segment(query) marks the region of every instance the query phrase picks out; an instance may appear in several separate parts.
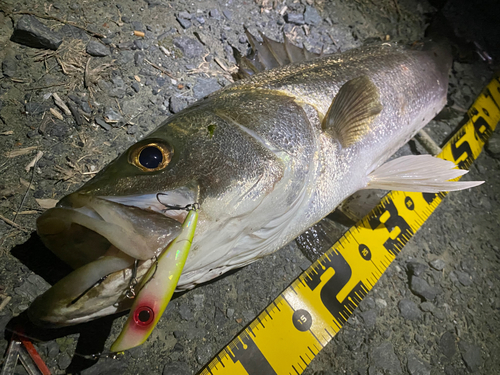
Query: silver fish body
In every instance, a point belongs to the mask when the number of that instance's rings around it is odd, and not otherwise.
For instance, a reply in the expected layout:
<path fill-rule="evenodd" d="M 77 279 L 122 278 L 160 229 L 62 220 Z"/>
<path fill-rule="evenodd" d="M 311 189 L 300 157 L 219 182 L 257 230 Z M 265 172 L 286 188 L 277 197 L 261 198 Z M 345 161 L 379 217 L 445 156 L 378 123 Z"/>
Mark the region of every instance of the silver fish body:
<path fill-rule="evenodd" d="M 123 310 L 131 305 L 124 296 L 131 281 L 134 260 L 139 259 L 137 278 L 144 274 L 158 254 L 177 234 L 186 212 L 165 207 L 199 203 L 201 207 L 196 235 L 177 289 L 189 289 L 235 268 L 244 266 L 279 249 L 329 213 L 349 195 L 367 186 L 368 176 L 435 116 L 445 104 L 451 58 L 446 50 L 432 44 L 418 50 L 384 44 L 365 47 L 307 62 L 293 64 L 257 74 L 220 90 L 165 121 L 159 128 L 125 152 L 79 190 L 61 200 L 58 207 L 44 213 L 37 222 L 38 233 L 49 248 L 77 270 L 35 301 L 28 312 L 35 322 L 57 325 L 75 324 Z M 343 84 L 362 76 L 373 84 L 381 110 L 370 119 L 367 129 L 346 146 L 335 133 L 325 128 L 325 119 Z M 137 153 L 150 145 L 168 150 L 169 162 L 160 170 L 144 170 L 138 163 Z"/>

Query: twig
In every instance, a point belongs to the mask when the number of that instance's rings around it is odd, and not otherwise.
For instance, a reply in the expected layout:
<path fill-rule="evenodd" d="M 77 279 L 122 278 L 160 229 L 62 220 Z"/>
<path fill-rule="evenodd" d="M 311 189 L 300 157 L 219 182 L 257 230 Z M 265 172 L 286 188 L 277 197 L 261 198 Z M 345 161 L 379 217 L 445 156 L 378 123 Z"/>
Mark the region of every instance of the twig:
<path fill-rule="evenodd" d="M 175 79 L 175 77 L 169 72 L 163 68 L 153 63 L 146 59 L 143 60 L 145 61 L 153 67 L 159 70 L 164 74 L 168 76 L 173 79 Z"/>
<path fill-rule="evenodd" d="M 64 20 L 58 17 L 41 15 L 33 12 L 25 11 L 19 11 L 17 12 L 13 12 L 10 14 L 21 14 L 32 15 L 38 18 L 54 20 L 59 22 L 73 26 L 85 31 L 86 32 L 91 35 L 100 39 L 105 38 L 105 35 L 97 33 L 77 24 L 73 22 Z"/>
<path fill-rule="evenodd" d="M 415 137 L 420 144 L 430 153 L 435 156 L 441 153 L 442 149 L 434 141 L 428 134 L 425 130 L 421 129 L 415 136 Z"/>
<path fill-rule="evenodd" d="M 56 83 L 58 84 L 53 84 L 46 86 L 37 87 L 31 88 L 29 88 L 23 89 L 27 91 L 40 90 L 53 87 L 62 86 L 66 85 L 68 83 Z"/>
<path fill-rule="evenodd" d="M 52 96 L 56 105 L 68 116 L 72 115 L 70 110 L 67 106 L 62 100 L 57 93 L 53 93 Z"/>
<path fill-rule="evenodd" d="M 12 221 L 13 224 L 15 224 L 15 219 L 16 221 L 19 212 L 20 212 L 29 192 L 34 179 L 36 168 L 36 166 L 38 162 L 37 158 L 35 158 L 35 162 L 33 166 L 32 175 L 30 180 L 29 185 L 18 208 L 17 207 L 16 213 Z"/>
<path fill-rule="evenodd" d="M 9 219 L 4 217 L 5 216 L 0 215 L 0 219 L 4 221 L 6 223 L 17 229 L 18 229 L 26 233 L 30 233 L 30 231 L 24 228 L 18 224 L 13 221 Z M 15 217 L 16 218 L 17 216 L 17 211 Z"/>
<path fill-rule="evenodd" d="M 11 296 L 6 296 L 3 300 L 1 304 L 0 305 L 0 311 L 1 311 L 5 308 L 12 298 Z"/>

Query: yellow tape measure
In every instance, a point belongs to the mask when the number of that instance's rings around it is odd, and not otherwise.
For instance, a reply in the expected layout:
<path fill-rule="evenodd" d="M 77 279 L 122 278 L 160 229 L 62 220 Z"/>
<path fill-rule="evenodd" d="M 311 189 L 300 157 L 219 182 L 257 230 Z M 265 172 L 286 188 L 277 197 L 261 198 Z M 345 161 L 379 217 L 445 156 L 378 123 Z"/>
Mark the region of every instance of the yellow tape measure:
<path fill-rule="evenodd" d="M 300 374 L 342 327 L 361 301 L 373 287 L 404 246 L 436 208 L 446 194 L 409 193 L 394 191 L 386 195 L 379 205 L 359 223 L 353 227 L 319 259 L 303 273 L 201 371 L 201 375 L 238 374 L 261 375 Z M 438 157 L 455 162 L 462 169 L 467 169 L 479 155 L 486 141 L 492 133 L 500 119 L 500 80 L 498 76 L 486 87 L 468 112 L 469 120 L 445 146 Z"/>

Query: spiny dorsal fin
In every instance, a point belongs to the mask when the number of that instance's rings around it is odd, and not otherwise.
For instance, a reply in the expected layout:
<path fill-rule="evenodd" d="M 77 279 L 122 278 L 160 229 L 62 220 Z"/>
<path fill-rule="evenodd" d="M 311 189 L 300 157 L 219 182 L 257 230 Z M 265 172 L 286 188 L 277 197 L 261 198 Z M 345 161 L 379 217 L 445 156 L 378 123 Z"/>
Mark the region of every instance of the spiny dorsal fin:
<path fill-rule="evenodd" d="M 258 42 L 254 36 L 245 28 L 245 33 L 252 48 L 252 53 L 246 57 L 241 55 L 234 47 L 233 49 L 236 60 L 240 70 L 232 78 L 237 79 L 246 78 L 258 72 L 271 69 L 292 63 L 300 62 L 310 60 L 323 55 L 310 52 L 303 48 L 298 47 L 292 44 L 285 34 L 283 43 L 272 40 L 260 32 L 263 42 Z"/>
<path fill-rule="evenodd" d="M 379 93 L 378 89 L 368 76 L 361 76 L 346 82 L 340 89 L 338 93 L 335 97 L 323 121 L 323 130 L 330 131 L 337 137 L 343 148 L 348 147 L 356 142 L 369 132 L 371 123 L 376 116 L 380 113 L 383 108 L 380 102 Z"/>

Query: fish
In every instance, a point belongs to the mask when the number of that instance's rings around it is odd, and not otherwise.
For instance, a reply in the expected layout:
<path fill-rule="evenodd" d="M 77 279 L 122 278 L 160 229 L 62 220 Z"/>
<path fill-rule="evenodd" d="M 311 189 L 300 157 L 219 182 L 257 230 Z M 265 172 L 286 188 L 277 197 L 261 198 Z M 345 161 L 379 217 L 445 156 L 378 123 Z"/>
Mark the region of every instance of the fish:
<path fill-rule="evenodd" d="M 29 318 L 38 325 L 55 327 L 77 324 L 129 309 L 133 302 L 129 297 L 133 280 L 142 278 L 156 263 L 159 255 L 180 233 L 190 205 L 199 204 L 197 228 L 182 274 L 174 286 L 177 291 L 187 290 L 273 253 L 330 213 L 350 195 L 364 189 L 377 189 L 430 192 L 461 190 L 479 185 L 482 181 L 450 181 L 468 172 L 456 168 L 453 163 L 426 155 L 412 155 L 386 161 L 433 118 L 446 104 L 448 77 L 452 59 L 449 49 L 441 41 L 429 40 L 411 47 L 390 43 L 370 45 L 326 56 L 312 56 L 286 40 L 282 45 L 264 37 L 262 43 L 249 39 L 256 54 L 240 59 L 240 80 L 204 98 L 169 118 L 154 131 L 133 145 L 75 192 L 61 199 L 57 206 L 44 212 L 37 220 L 37 233 L 50 250 L 75 270 L 33 301 L 28 311 Z"/>

